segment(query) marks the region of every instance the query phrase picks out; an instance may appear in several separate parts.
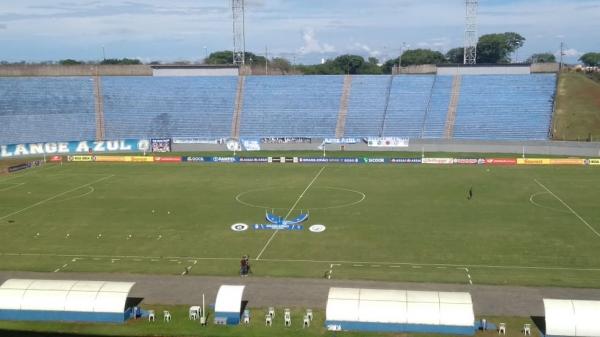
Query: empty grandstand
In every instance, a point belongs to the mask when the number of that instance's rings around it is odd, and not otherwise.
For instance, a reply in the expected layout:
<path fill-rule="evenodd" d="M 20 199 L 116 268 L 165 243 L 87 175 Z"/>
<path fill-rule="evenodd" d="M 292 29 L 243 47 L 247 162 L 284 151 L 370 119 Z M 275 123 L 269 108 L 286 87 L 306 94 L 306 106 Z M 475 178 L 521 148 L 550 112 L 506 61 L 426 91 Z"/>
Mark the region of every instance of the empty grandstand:
<path fill-rule="evenodd" d="M 96 89 L 93 79 L 88 77 L 68 78 L 0 78 L 0 144 L 53 141 L 87 140 L 101 134 L 107 139 L 166 137 L 198 137 L 221 138 L 232 136 L 246 138 L 273 137 L 354 137 L 391 136 L 415 138 L 445 138 L 487 140 L 546 140 L 551 123 L 556 82 L 556 74 L 534 74 L 530 75 L 427 75 L 357 76 L 345 81 L 344 76 L 249 76 L 239 82 L 236 77 L 102 77 L 100 82 L 101 90 Z"/>

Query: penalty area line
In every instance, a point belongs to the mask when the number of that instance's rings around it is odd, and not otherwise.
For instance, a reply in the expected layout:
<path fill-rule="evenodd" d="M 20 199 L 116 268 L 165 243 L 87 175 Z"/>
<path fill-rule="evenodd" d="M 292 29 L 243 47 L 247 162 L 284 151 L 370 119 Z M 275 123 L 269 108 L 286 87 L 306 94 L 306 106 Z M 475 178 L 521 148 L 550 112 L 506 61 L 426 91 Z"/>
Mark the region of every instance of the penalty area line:
<path fill-rule="evenodd" d="M 72 192 L 99 182 L 106 180 L 115 176 L 116 175 L 110 175 L 86 184 L 80 186 L 61 193 L 55 195 L 35 203 L 22 209 L 15 211 L 4 216 L 0 217 L 0 220 L 3 220 L 14 215 L 16 215 L 38 206 L 39 206 L 55 199 Z"/>
<path fill-rule="evenodd" d="M 536 179 L 534 179 L 535 182 L 553 196 L 560 202 L 574 215 L 593 232 L 596 236 L 600 238 L 600 233 L 592 226 L 572 208 L 564 201 L 548 188 L 546 186 Z"/>
<path fill-rule="evenodd" d="M 297 206 L 306 193 L 319 177 L 324 170 L 326 166 L 323 166 L 308 185 L 300 195 L 290 209 L 284 218 L 284 221 L 288 220 L 287 219 Z M 279 229 L 277 229 L 271 236 L 268 240 L 265 245 L 262 249 L 257 256 L 256 260 L 260 260 L 260 258 L 264 252 L 270 244 L 275 237 L 279 231 Z"/>

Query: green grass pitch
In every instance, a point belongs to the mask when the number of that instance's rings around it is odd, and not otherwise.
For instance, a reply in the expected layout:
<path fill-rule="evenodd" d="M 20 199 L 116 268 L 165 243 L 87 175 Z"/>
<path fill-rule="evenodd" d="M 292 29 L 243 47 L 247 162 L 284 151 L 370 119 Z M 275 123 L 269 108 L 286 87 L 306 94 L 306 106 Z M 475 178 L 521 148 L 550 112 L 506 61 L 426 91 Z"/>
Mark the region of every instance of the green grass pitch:
<path fill-rule="evenodd" d="M 255 276 L 322 277 L 330 271 L 333 278 L 403 281 L 591 287 L 600 287 L 600 178 L 600 171 L 593 167 L 532 167 L 349 165 L 237 164 L 125 164 L 73 163 L 36 169 L 24 173 L 0 176 L 0 269 L 42 271 L 93 271 L 181 274 L 188 266 L 192 275 L 237 275 L 240 255 L 250 254 Z M 263 223 L 266 208 L 291 217 L 301 210 L 311 210 L 304 231 L 292 232 L 253 231 L 235 232 L 229 228 L 234 223 Z M 313 234 L 307 228 L 313 224 L 325 224 L 327 231 Z M 471 186 L 475 195 L 470 201 L 466 197 Z"/>

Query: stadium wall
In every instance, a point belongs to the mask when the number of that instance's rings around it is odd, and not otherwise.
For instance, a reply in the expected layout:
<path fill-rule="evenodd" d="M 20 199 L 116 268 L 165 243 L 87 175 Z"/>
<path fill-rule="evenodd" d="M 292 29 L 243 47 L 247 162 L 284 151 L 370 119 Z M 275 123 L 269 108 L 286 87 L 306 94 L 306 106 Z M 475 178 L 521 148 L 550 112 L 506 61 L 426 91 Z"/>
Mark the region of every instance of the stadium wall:
<path fill-rule="evenodd" d="M 549 141 L 529 141 L 525 142 L 511 141 L 479 141 L 455 140 L 411 139 L 408 147 L 402 148 L 380 148 L 370 147 L 366 144 L 326 145 L 326 151 L 340 151 L 342 146 L 345 151 L 370 151 L 374 152 L 385 151 L 408 152 L 436 152 L 459 153 L 494 153 L 517 154 L 535 155 L 595 157 L 600 156 L 600 143 L 563 142 Z M 261 151 L 317 151 L 323 140 L 313 139 L 311 143 L 265 144 L 261 144 Z M 226 145 L 198 144 L 173 144 L 172 149 L 177 152 L 206 151 L 227 151 Z"/>
<path fill-rule="evenodd" d="M 70 66 L 54 65 L 2 65 L 0 68 L 0 77 L 9 77 L 62 76 L 92 76 L 96 75 L 107 76 L 152 76 L 152 70 L 150 66 L 144 65 L 74 65 Z"/>

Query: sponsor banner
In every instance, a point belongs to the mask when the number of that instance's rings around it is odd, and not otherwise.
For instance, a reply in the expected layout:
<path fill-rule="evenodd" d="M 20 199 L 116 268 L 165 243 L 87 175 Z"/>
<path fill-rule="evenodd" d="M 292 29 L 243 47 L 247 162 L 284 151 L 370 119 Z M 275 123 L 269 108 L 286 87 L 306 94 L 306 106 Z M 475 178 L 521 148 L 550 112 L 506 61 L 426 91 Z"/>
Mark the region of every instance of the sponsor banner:
<path fill-rule="evenodd" d="M 201 138 L 173 138 L 172 141 L 173 144 L 207 144 L 214 145 L 223 144 L 225 140 L 221 139 Z"/>
<path fill-rule="evenodd" d="M 94 157 L 95 156 L 68 156 L 68 161 L 71 162 L 91 162 L 95 160 Z"/>
<path fill-rule="evenodd" d="M 93 160 L 97 162 L 154 162 L 154 157 L 150 156 L 99 156 L 95 156 L 94 155 Z"/>
<path fill-rule="evenodd" d="M 452 158 L 422 158 L 422 163 L 424 164 L 443 165 L 449 165 L 454 164 L 454 159 Z"/>
<path fill-rule="evenodd" d="M 393 159 L 389 159 L 389 163 L 398 164 L 420 164 L 422 163 L 422 159 L 420 158 L 391 158 Z"/>
<path fill-rule="evenodd" d="M 308 157 L 310 158 L 294 158 L 294 162 L 301 163 L 333 163 L 352 164 L 356 164 L 361 163 L 361 159 L 357 158 L 328 158 L 316 157 L 312 158 Z"/>
<path fill-rule="evenodd" d="M 113 152 L 147 152 L 150 148 L 150 141 L 144 140 L 127 139 L 125 140 L 103 141 L 82 141 L 60 142 L 37 143 L 4 145 L 0 145 L 0 158 L 16 157 L 20 156 L 31 155 L 74 154 L 100 153 Z"/>
<path fill-rule="evenodd" d="M 360 142 L 361 142 L 361 140 L 357 138 L 325 138 L 322 144 L 356 144 Z"/>
<path fill-rule="evenodd" d="M 486 160 L 482 159 L 461 159 L 455 158 L 453 163 L 455 164 L 464 165 L 473 165 L 484 164 Z"/>
<path fill-rule="evenodd" d="M 586 165 L 586 160 L 582 159 L 570 158 L 563 158 L 561 159 L 550 159 L 550 165 Z"/>
<path fill-rule="evenodd" d="M 169 163 L 181 162 L 183 158 L 179 157 L 154 157 L 154 161 L 156 162 Z"/>
<path fill-rule="evenodd" d="M 231 138 L 226 140 L 226 146 L 229 151 L 242 151 L 242 146 L 241 142 L 236 139 Z"/>
<path fill-rule="evenodd" d="M 151 139 L 152 152 L 162 153 L 171 152 L 171 139 Z"/>
<path fill-rule="evenodd" d="M 389 137 L 371 137 L 367 139 L 367 143 L 369 147 L 409 147 L 409 138 Z"/>
<path fill-rule="evenodd" d="M 53 162 L 62 162 L 63 158 L 60 156 L 53 156 L 51 157 L 50 157 L 48 161 Z"/>
<path fill-rule="evenodd" d="M 388 161 L 384 158 L 362 158 L 362 162 L 365 163 L 371 163 L 382 164 L 387 162 Z"/>
<path fill-rule="evenodd" d="M 182 161 L 185 162 L 197 163 L 201 162 L 205 162 L 204 157 L 182 157 Z"/>
<path fill-rule="evenodd" d="M 265 157 L 241 157 L 240 159 L 239 157 L 239 162 L 244 163 L 267 163 L 269 162 L 269 158 Z"/>
<path fill-rule="evenodd" d="M 22 164 L 16 165 L 8 167 L 8 169 L 7 169 L 9 173 L 12 173 L 27 169 L 28 168 L 31 166 L 27 164 L 29 163 L 24 163 Z"/>
<path fill-rule="evenodd" d="M 270 137 L 268 138 L 262 138 L 261 137 L 260 142 L 264 144 L 277 144 L 296 143 L 311 143 L 312 139 L 311 138 L 303 137 Z"/>
<path fill-rule="evenodd" d="M 243 140 L 243 146 L 244 150 L 249 151 L 260 151 L 261 149 L 259 140 Z"/>
<path fill-rule="evenodd" d="M 544 158 L 518 158 L 517 160 L 517 164 L 520 165 L 550 165 L 550 159 Z"/>
<path fill-rule="evenodd" d="M 488 158 L 486 159 L 485 160 L 485 164 L 488 165 L 517 165 L 517 159 L 513 158 Z"/>
<path fill-rule="evenodd" d="M 235 157 L 205 157 L 205 161 L 209 162 L 218 163 L 234 163 L 239 162 L 239 158 Z"/>
<path fill-rule="evenodd" d="M 297 225 L 299 224 L 294 225 L 284 224 L 254 224 L 253 227 L 254 230 L 268 230 L 289 231 L 300 231 L 304 229 L 303 225 Z"/>
<path fill-rule="evenodd" d="M 589 159 L 588 162 L 589 165 L 596 166 L 600 165 L 600 159 Z"/>

